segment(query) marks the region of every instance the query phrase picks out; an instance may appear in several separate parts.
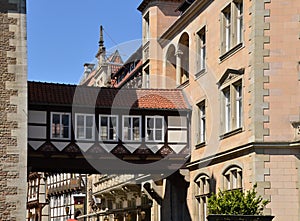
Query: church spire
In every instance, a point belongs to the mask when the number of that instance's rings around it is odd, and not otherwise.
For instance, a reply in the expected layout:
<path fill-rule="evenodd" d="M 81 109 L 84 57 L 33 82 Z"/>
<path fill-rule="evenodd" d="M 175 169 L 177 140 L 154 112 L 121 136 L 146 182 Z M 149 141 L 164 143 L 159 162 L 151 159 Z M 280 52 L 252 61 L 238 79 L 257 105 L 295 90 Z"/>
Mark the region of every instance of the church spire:
<path fill-rule="evenodd" d="M 98 51 L 96 55 L 96 57 L 98 60 L 99 61 L 99 65 L 103 64 L 105 62 L 105 58 L 106 48 L 104 46 L 103 30 L 103 27 L 101 24 L 100 29 L 100 34 L 99 47 Z"/>

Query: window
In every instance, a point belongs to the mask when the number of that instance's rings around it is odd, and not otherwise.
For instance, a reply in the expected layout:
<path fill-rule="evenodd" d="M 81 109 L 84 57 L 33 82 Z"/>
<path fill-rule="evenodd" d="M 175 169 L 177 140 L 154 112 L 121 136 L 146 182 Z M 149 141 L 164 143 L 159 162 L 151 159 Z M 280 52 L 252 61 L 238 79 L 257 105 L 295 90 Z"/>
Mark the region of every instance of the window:
<path fill-rule="evenodd" d="M 243 29 L 243 1 L 241 0 L 237 1 L 234 2 L 235 10 L 237 15 L 236 16 L 236 25 L 237 35 L 236 33 L 237 38 L 237 42 L 236 42 L 237 44 L 241 43 L 243 39 L 242 35 Z"/>
<path fill-rule="evenodd" d="M 228 87 L 223 90 L 224 102 L 225 118 L 224 116 L 225 122 L 225 132 L 229 132 L 231 129 L 231 110 L 230 87 Z"/>
<path fill-rule="evenodd" d="M 160 116 L 147 116 L 146 119 L 146 141 L 163 141 L 164 139 L 164 118 Z"/>
<path fill-rule="evenodd" d="M 70 113 L 51 113 L 51 139 L 70 139 Z"/>
<path fill-rule="evenodd" d="M 149 88 L 150 86 L 150 77 L 149 66 L 148 66 L 144 69 L 143 76 L 144 74 L 143 78 L 143 82 L 141 83 L 143 83 L 143 87 L 145 88 Z"/>
<path fill-rule="evenodd" d="M 228 169 L 223 173 L 224 179 L 224 189 L 227 190 L 241 189 L 242 191 L 242 172 L 241 168 L 237 167 L 238 166 L 233 166 Z"/>
<path fill-rule="evenodd" d="M 117 139 L 118 120 L 118 116 L 112 115 L 113 116 L 105 115 L 100 115 L 99 118 L 99 139 L 105 141 L 116 141 Z"/>
<path fill-rule="evenodd" d="M 206 138 L 206 112 L 205 101 L 202 101 L 197 105 L 199 113 L 199 131 L 198 140 L 198 144 L 205 142 Z"/>
<path fill-rule="evenodd" d="M 75 124 L 76 125 L 75 128 L 76 139 L 83 140 L 92 140 L 94 139 L 94 135 L 95 121 L 94 115 L 90 114 L 75 114 L 76 119 Z"/>
<path fill-rule="evenodd" d="M 221 15 L 221 54 L 223 54 L 229 51 L 241 43 L 242 43 L 243 37 L 243 1 L 241 0 L 234 0 L 222 10 Z"/>
<path fill-rule="evenodd" d="M 199 58 L 198 63 L 199 71 L 201 72 L 206 69 L 206 31 L 204 26 L 197 34 L 198 38 L 199 51 L 198 54 Z"/>
<path fill-rule="evenodd" d="M 195 179 L 196 187 L 195 193 L 195 197 L 197 201 L 198 209 L 197 208 L 198 214 L 198 218 L 197 220 L 201 221 L 205 221 L 208 214 L 207 211 L 207 204 L 208 198 L 210 195 L 210 180 L 208 176 L 206 175 L 200 175 L 199 177 Z"/>
<path fill-rule="evenodd" d="M 240 128 L 242 127 L 243 111 L 243 107 L 242 102 L 243 104 L 242 86 L 242 82 L 243 81 L 239 80 L 230 84 L 224 88 L 222 88 L 222 98 L 223 126 L 223 133 L 227 133 Z"/>
<path fill-rule="evenodd" d="M 235 84 L 234 83 L 235 100 L 236 111 L 235 115 L 236 123 L 236 128 L 240 128 L 242 125 L 242 85 L 240 81 Z"/>
<path fill-rule="evenodd" d="M 229 51 L 231 46 L 231 8 L 229 4 L 222 12 L 223 16 L 223 21 L 224 25 L 223 29 L 225 32 L 224 38 L 224 42 L 225 52 Z"/>
<path fill-rule="evenodd" d="M 145 41 L 149 41 L 150 35 L 150 24 L 149 17 L 149 13 L 147 13 L 144 17 L 144 35 Z"/>
<path fill-rule="evenodd" d="M 139 116 L 123 116 L 123 140 L 126 141 L 140 141 L 141 139 L 141 117 Z"/>

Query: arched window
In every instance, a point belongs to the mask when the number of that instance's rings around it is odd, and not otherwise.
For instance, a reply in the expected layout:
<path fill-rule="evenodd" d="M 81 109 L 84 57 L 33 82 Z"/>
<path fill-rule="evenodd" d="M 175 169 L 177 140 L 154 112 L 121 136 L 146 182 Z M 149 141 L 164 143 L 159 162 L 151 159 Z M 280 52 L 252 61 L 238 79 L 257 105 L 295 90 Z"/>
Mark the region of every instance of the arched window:
<path fill-rule="evenodd" d="M 183 33 L 181 37 L 180 37 L 178 49 L 177 54 L 176 52 L 177 58 L 177 63 L 176 61 L 177 68 L 180 68 L 180 77 L 179 81 L 181 85 L 189 80 L 189 36 L 187 33 Z"/>
<path fill-rule="evenodd" d="M 174 45 L 170 45 L 168 49 L 166 54 L 165 65 L 165 75 L 167 80 L 166 82 L 168 86 L 172 88 L 176 86 L 176 55 L 175 57 L 176 50 Z"/>
<path fill-rule="evenodd" d="M 198 218 L 197 220 L 202 221 L 206 221 L 207 213 L 207 204 L 208 198 L 210 195 L 210 177 L 205 174 L 199 174 L 194 181 L 196 185 L 195 186 L 195 197 L 197 202 L 197 206 Z"/>
<path fill-rule="evenodd" d="M 242 170 L 240 167 L 236 166 L 232 166 L 225 170 L 224 174 L 223 172 L 224 182 L 224 189 L 227 190 L 241 189 L 242 191 Z"/>

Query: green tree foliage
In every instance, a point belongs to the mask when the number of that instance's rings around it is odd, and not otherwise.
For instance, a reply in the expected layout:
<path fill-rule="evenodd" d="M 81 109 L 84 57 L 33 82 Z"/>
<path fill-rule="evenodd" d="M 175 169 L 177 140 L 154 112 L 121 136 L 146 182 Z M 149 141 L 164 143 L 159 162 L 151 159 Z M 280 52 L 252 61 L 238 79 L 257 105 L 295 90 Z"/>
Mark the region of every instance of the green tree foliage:
<path fill-rule="evenodd" d="M 208 200 L 208 208 L 209 214 L 216 214 L 237 215 L 262 215 L 263 211 L 265 207 L 270 201 L 268 200 L 264 200 L 261 196 L 257 196 L 256 189 L 257 185 L 254 185 L 253 189 L 243 192 L 241 190 L 237 190 L 223 191 L 220 190 L 218 194 L 213 194 Z"/>

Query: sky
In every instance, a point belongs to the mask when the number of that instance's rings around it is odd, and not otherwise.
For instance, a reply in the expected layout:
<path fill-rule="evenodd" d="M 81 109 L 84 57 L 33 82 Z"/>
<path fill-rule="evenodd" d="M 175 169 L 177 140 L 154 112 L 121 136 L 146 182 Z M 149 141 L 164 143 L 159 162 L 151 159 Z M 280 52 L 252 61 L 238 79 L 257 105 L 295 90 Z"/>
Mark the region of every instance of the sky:
<path fill-rule="evenodd" d="M 114 1 L 102 0 L 27 0 L 27 33 L 28 55 L 28 80 L 35 81 L 74 84 L 78 84 L 82 76 L 84 63 L 96 62 L 95 57 L 98 50 L 100 24 L 104 30 L 104 44 L 109 54 L 117 48 L 125 61 L 139 46 L 142 33 L 142 20 L 141 13 L 136 9 L 143 0 L 118 0 Z"/>

